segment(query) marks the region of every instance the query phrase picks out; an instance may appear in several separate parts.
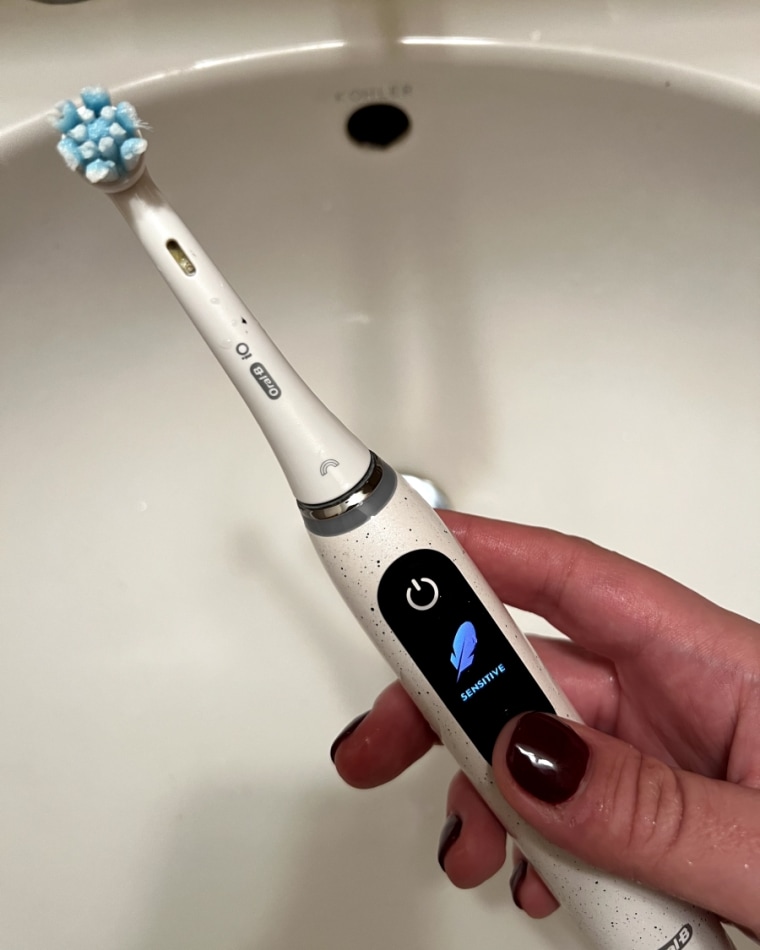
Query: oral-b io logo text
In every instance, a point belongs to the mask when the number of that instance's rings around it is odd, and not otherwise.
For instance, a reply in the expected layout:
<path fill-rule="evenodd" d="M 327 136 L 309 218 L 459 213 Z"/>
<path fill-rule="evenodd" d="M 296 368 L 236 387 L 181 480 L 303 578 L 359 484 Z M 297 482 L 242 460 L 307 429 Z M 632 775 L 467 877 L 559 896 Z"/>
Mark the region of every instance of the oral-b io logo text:
<path fill-rule="evenodd" d="M 249 372 L 270 399 L 278 399 L 281 394 L 281 389 L 270 375 L 263 364 L 259 362 L 254 362 L 249 365 Z M 236 345 L 235 350 L 242 361 L 251 360 L 253 355 L 249 346 L 246 342 L 241 342 Z M 245 319 L 242 319 L 242 323 L 246 323 Z"/>
<path fill-rule="evenodd" d="M 691 925 L 685 924 L 678 934 L 674 937 L 667 944 L 660 948 L 660 950 L 682 950 L 690 941 L 693 935 L 693 931 Z"/>
<path fill-rule="evenodd" d="M 273 379 L 268 373 L 263 364 L 257 362 L 250 365 L 250 372 L 270 399 L 278 399 L 282 392 Z"/>
<path fill-rule="evenodd" d="M 469 620 L 460 625 L 456 633 L 453 643 L 450 661 L 457 671 L 457 683 L 462 673 L 472 665 L 478 640 L 474 625 Z"/>

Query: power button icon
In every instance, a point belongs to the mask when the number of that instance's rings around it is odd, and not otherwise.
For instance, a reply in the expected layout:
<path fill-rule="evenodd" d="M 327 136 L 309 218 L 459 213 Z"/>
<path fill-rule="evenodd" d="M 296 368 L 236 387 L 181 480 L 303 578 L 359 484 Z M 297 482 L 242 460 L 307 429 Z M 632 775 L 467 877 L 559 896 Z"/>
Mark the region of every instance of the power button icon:
<path fill-rule="evenodd" d="M 418 611 L 424 611 L 432 608 L 437 602 L 439 598 L 439 590 L 437 585 L 434 581 L 427 577 L 423 577 L 418 580 L 412 578 L 411 585 L 407 588 L 406 597 L 409 606 Z"/>

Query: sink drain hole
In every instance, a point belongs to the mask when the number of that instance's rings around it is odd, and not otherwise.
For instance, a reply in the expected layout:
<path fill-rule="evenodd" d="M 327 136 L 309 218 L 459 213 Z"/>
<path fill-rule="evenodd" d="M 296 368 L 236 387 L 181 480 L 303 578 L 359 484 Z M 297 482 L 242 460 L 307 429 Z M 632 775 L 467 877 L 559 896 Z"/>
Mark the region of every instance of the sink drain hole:
<path fill-rule="evenodd" d="M 381 149 L 387 149 L 408 134 L 411 127 L 411 122 L 406 112 L 397 106 L 386 103 L 373 103 L 359 108 L 352 113 L 347 122 L 346 129 L 349 138 L 356 144 L 360 146 Z"/>

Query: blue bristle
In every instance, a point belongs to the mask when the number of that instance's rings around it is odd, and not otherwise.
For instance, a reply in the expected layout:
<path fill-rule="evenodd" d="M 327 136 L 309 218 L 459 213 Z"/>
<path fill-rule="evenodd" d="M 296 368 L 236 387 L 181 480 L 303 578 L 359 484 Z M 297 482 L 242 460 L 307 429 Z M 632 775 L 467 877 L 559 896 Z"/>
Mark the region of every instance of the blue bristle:
<path fill-rule="evenodd" d="M 109 137 L 118 145 L 120 145 L 128 138 L 128 134 L 124 128 L 117 122 L 113 122 L 109 127 L 108 132 Z"/>
<path fill-rule="evenodd" d="M 80 119 L 78 114 L 76 105 L 70 100 L 64 100 L 57 105 L 57 116 L 53 122 L 54 127 L 62 133 L 66 133 L 80 123 Z"/>
<path fill-rule="evenodd" d="M 121 176 L 117 166 L 114 162 L 105 160 L 99 158 L 90 162 L 87 166 L 84 174 L 91 183 L 100 183 L 117 181 Z"/>
<path fill-rule="evenodd" d="M 113 138 L 109 136 L 104 136 L 99 140 L 98 149 L 100 157 L 106 160 L 117 162 L 120 154 L 119 149 Z"/>
<path fill-rule="evenodd" d="M 82 103 L 96 114 L 100 114 L 103 109 L 111 105 L 111 99 L 109 93 L 105 88 L 96 86 L 86 87 L 81 90 Z"/>
<path fill-rule="evenodd" d="M 147 147 L 146 140 L 139 138 L 129 138 L 120 146 L 120 152 L 123 165 L 129 171 L 133 170 L 139 162 L 142 155 L 145 151 Z"/>
<path fill-rule="evenodd" d="M 69 168 L 82 172 L 92 183 L 110 183 L 125 178 L 139 166 L 147 144 L 138 131 L 145 126 L 139 119 L 134 106 L 125 101 L 114 106 L 107 91 L 101 87 L 87 87 L 81 92 L 82 104 L 78 107 L 71 100 L 63 100 L 56 108 L 56 115 L 52 117 L 53 125 L 63 134 L 57 148 Z"/>
<path fill-rule="evenodd" d="M 78 147 L 81 158 L 87 163 L 101 156 L 100 154 L 98 146 L 95 142 L 89 140 Z"/>
<path fill-rule="evenodd" d="M 57 150 L 67 165 L 71 170 L 78 171 L 83 169 L 85 164 L 80 152 L 79 146 L 70 138 L 62 137 L 57 144 Z"/>
<path fill-rule="evenodd" d="M 87 126 L 83 123 L 79 123 L 67 133 L 69 137 L 78 144 L 82 144 L 88 140 L 88 131 Z"/>
<path fill-rule="evenodd" d="M 90 140 L 96 143 L 102 138 L 108 134 L 109 127 L 109 123 L 105 120 L 101 118 L 97 118 L 88 125 L 88 136 Z"/>
<path fill-rule="evenodd" d="M 127 102 L 120 102 L 116 108 L 116 118 L 120 125 L 126 130 L 129 135 L 135 135 L 140 126 L 140 122 L 135 109 L 131 103 Z"/>

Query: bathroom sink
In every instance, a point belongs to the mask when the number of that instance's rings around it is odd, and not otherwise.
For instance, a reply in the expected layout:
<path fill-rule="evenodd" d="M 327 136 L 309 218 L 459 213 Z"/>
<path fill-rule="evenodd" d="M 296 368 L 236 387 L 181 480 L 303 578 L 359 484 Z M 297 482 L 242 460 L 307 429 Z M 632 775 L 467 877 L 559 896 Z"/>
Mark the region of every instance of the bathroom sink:
<path fill-rule="evenodd" d="M 62 73 L 76 83 L 116 79 L 150 124 L 151 173 L 260 320 L 323 400 L 377 451 L 403 471 L 432 479 L 458 508 L 581 534 L 651 564 L 740 613 L 759 617 L 760 339 L 760 95 L 752 82 L 663 59 L 499 38 L 405 31 L 388 17 L 381 43 L 335 16 L 332 34 L 310 22 L 299 42 L 254 49 L 197 45 L 186 65 L 131 71 L 119 57 L 106 76 Z M 440 750 L 389 787 L 360 794 L 341 785 L 326 754 L 333 737 L 391 678 L 323 574 L 276 463 L 250 415 L 109 202 L 63 168 L 44 120 L 8 111 L 0 144 L 0 279 L 5 303 L 0 328 L 2 552 L 0 614 L 0 913 L 6 945 L 30 950 L 291 950 L 296 947 L 431 950 L 461 946 L 580 949 L 563 915 L 532 923 L 510 906 L 505 872 L 476 892 L 455 892 L 436 866 L 435 851 L 452 764 Z M 391 128 L 370 111 L 345 128 L 357 110 L 380 101 L 393 106 Z M 528 630 L 552 632 L 540 618 L 518 615 Z M 54 16 L 95 17 L 81 4 Z M 28 98 L 29 115 L 40 106 L 40 86 Z M 335 13 L 363 5 L 321 5 Z"/>

